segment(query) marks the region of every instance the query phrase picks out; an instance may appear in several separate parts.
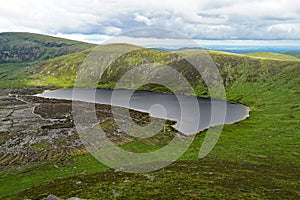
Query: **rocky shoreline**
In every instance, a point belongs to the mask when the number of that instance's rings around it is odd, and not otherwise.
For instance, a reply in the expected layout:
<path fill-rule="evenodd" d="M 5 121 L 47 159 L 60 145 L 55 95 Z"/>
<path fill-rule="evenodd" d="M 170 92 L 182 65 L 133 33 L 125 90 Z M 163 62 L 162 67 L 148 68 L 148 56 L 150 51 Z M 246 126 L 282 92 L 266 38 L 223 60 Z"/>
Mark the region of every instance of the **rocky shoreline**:
<path fill-rule="evenodd" d="M 72 116 L 72 102 L 66 100 L 44 99 L 33 95 L 50 88 L 36 87 L 28 87 L 16 89 L 0 89 L 0 170 L 6 167 L 17 166 L 46 161 L 52 161 L 62 157 L 65 157 L 76 154 L 83 154 L 88 152 L 82 143 L 76 131 Z M 118 146 L 131 142 L 133 138 L 125 133 L 118 129 L 113 120 L 111 109 L 109 105 L 96 104 L 95 107 L 100 126 L 107 132 L 108 137 Z M 148 114 L 130 110 L 130 114 L 133 120 L 140 125 L 149 122 L 150 118 Z"/>
<path fill-rule="evenodd" d="M 10 165 L 20 165 L 54 159 L 58 157 L 74 154 L 74 152 L 79 153 L 87 151 L 81 143 L 70 117 L 71 113 L 71 102 L 42 99 L 31 95 L 44 90 L 46 88 L 22 88 L 20 89 L 0 89 L 0 166 L 2 167 Z"/>

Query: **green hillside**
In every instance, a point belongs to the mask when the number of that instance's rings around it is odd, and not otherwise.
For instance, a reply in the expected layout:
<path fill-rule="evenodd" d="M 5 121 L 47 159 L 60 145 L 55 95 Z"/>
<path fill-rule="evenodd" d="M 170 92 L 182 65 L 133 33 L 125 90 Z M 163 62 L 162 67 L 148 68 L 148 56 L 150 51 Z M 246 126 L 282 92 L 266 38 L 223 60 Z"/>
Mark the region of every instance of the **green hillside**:
<path fill-rule="evenodd" d="M 300 51 L 289 51 L 285 53 L 283 54 L 285 54 L 299 58 L 300 58 Z"/>
<path fill-rule="evenodd" d="M 146 174 L 128 174 L 108 169 L 88 155 L 80 155 L 18 170 L 13 170 L 0 175 L 0 185 L 5 184 L 6 188 L 1 196 L 10 195 L 7 199 L 41 199 L 52 193 L 62 198 L 68 198 L 73 196 L 92 199 L 107 199 L 111 198 L 122 199 L 155 199 L 172 197 L 180 199 L 195 199 L 199 198 L 210 199 L 298 199 L 300 188 L 299 180 L 300 172 L 300 129 L 299 125 L 300 115 L 300 62 L 296 59 L 275 54 L 268 54 L 263 58 L 255 56 L 230 54 L 221 52 L 209 51 L 210 55 L 219 69 L 225 85 L 228 100 L 249 106 L 251 110 L 249 118 L 231 125 L 225 125 L 221 137 L 212 152 L 207 157 L 198 160 L 198 152 L 207 131 L 200 132 L 188 151 L 183 155 L 179 161 L 164 169 Z M 71 87 L 74 83 L 75 73 L 90 51 L 90 50 L 59 57 L 17 70 L 18 73 L 5 75 L 0 83 L 1 87 L 38 86 L 54 85 L 58 87 Z M 195 90 L 195 95 L 208 96 L 208 92 L 202 79 L 189 64 L 176 54 L 157 50 L 141 49 L 122 56 L 112 63 L 98 86 L 102 88 L 112 88 L 123 73 L 143 63 L 158 62 L 169 65 L 176 69 L 188 79 Z M 144 141 L 133 141 L 122 148 L 133 151 L 138 147 L 147 152 L 155 148 Z M 143 89 L 168 92 L 165 88 L 155 85 L 146 85 Z M 120 48 L 126 48 L 126 44 L 118 45 L 111 45 L 111 52 L 116 51 Z M 181 52 L 189 56 L 193 56 L 194 50 Z M 167 143 L 158 143 L 156 148 L 163 146 Z M 53 163 L 59 165 L 59 169 L 53 168 Z"/>
<path fill-rule="evenodd" d="M 94 44 L 90 44 L 82 42 L 70 40 L 59 38 L 43 35 L 29 33 L 8 32 L 4 33 L 0 33 L 0 87 L 15 87 L 22 86 L 22 83 L 18 84 L 19 82 L 23 82 L 26 75 L 26 70 L 24 73 L 23 68 L 30 66 L 35 66 L 44 60 L 48 60 L 52 58 L 59 57 L 65 55 L 71 54 L 89 49 L 95 46 Z"/>
<path fill-rule="evenodd" d="M 30 62 L 40 60 L 45 60 L 63 55 L 69 54 L 77 52 L 93 47 L 95 45 L 86 43 L 70 40 L 43 35 L 29 33 L 13 32 L 5 32 L 0 34 L 0 64 L 7 63 Z"/>
<path fill-rule="evenodd" d="M 271 59 L 281 60 L 288 61 L 300 61 L 300 59 L 290 54 L 291 55 L 277 53 L 269 52 L 254 52 L 252 53 L 247 53 L 246 55 L 252 56 L 254 57 L 261 58 L 266 59 L 264 58 Z"/>

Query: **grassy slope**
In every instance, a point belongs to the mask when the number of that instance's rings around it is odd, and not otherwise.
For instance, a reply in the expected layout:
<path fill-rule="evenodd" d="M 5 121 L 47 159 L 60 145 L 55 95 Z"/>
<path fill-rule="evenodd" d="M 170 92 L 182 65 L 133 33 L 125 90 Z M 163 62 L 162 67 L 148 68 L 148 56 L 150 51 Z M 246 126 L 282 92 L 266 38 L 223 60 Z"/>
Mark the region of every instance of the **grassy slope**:
<path fill-rule="evenodd" d="M 285 53 L 285 54 L 299 58 L 300 58 L 300 51 L 289 51 Z"/>
<path fill-rule="evenodd" d="M 76 41 L 38 34 L 17 32 L 5 32 L 0 34 L 0 63 L 7 63 L 30 62 L 40 60 L 45 60 L 67 54 L 78 52 L 95 46 L 94 44 L 90 44 L 82 42 Z"/>
<path fill-rule="evenodd" d="M 290 55 L 277 53 L 267 52 L 254 52 L 252 53 L 247 53 L 247 55 L 260 58 L 264 58 L 273 59 L 289 61 L 300 61 L 300 59 L 294 56 Z"/>
<path fill-rule="evenodd" d="M 77 66 L 80 66 L 84 59 L 90 51 L 89 49 L 69 55 L 65 55 L 45 61 L 36 62 L 32 63 L 33 62 L 16 63 L 4 64 L 0 65 L 0 78 L 2 74 L 2 78 L 0 80 L 0 88 L 13 88 L 25 86 L 46 85 L 56 85 L 62 87 L 69 87 L 73 84 L 75 77 L 75 69 L 77 69 Z M 49 73 L 53 70 L 57 71 L 54 73 L 60 73 L 59 75 L 51 73 Z M 50 71 L 47 69 L 51 69 Z"/>
<path fill-rule="evenodd" d="M 91 48 L 95 45 L 77 41 L 70 40 L 37 34 L 16 32 L 6 32 L 4 33 L 0 33 L 0 87 L 4 88 L 9 87 L 19 87 L 24 85 L 23 81 L 26 76 L 25 75 L 26 71 L 21 69 L 28 66 L 36 66 L 39 62 L 53 58 L 78 52 Z"/>
<path fill-rule="evenodd" d="M 58 177 L 65 177 L 74 175 L 62 166 L 62 172 L 53 170 L 50 163 L 48 168 L 37 167 L 22 171 L 11 172 L 1 175 L 0 180 L 1 185 L 8 184 L 1 195 L 14 193 L 36 184 L 36 187 L 24 191 L 11 198 L 21 199 L 25 196 L 34 199 L 42 198 L 52 193 L 65 198 L 72 196 L 77 196 L 87 198 L 109 198 L 115 196 L 122 198 L 130 197 L 143 198 L 159 198 L 173 196 L 179 198 L 195 198 L 200 196 L 208 198 L 263 198 L 274 199 L 278 198 L 293 199 L 300 197 L 299 190 L 300 161 L 299 157 L 300 135 L 299 123 L 300 109 L 299 99 L 300 91 L 300 64 L 296 62 L 270 59 L 259 59 L 247 56 L 237 56 L 225 53 L 210 52 L 213 59 L 220 67 L 226 86 L 228 100 L 242 103 L 251 107 L 250 118 L 232 125 L 225 125 L 223 133 L 218 143 L 209 156 L 197 162 L 197 154 L 205 133 L 199 135 L 191 147 L 180 160 L 186 160 L 179 162 L 163 170 L 144 175 L 139 175 L 115 173 L 111 170 L 101 173 L 92 174 L 97 171 L 89 170 L 89 166 L 97 166 L 94 160 L 86 159 L 84 167 L 78 167 L 81 171 L 86 167 L 88 175 L 76 175 L 70 178 L 58 179 L 38 185 L 46 180 L 52 180 Z M 74 66 L 69 63 L 75 59 L 78 64 L 84 59 L 84 54 L 74 54 L 72 59 L 67 56 L 45 62 L 41 70 L 46 69 L 51 72 L 41 77 L 37 74 L 31 75 L 29 84 L 37 84 L 35 75 L 42 81 L 38 84 L 55 83 L 62 86 L 71 86 L 73 82 L 67 79 L 62 82 L 51 79 L 55 77 L 59 80 L 68 75 L 63 72 L 69 72 L 68 66 Z M 141 62 L 141 56 L 146 55 L 149 60 L 163 60 L 169 53 L 159 52 L 151 53 L 146 51 L 141 53 L 134 61 L 126 60 L 128 64 Z M 138 143 L 126 145 L 125 149 L 134 150 L 137 145 L 142 146 L 146 152 L 150 147 Z M 13 185 L 17 181 L 11 177 L 16 177 L 22 184 Z M 112 87 L 113 82 L 103 86 Z M 151 90 L 162 90 L 152 86 Z M 82 181 L 83 184 L 77 185 L 76 181 Z M 48 177 L 42 175 L 48 173 L 52 175 Z M 99 163 L 99 172 L 103 169 Z M 81 164 L 75 162 L 73 166 Z M 35 170 L 34 177 L 31 170 Z"/>

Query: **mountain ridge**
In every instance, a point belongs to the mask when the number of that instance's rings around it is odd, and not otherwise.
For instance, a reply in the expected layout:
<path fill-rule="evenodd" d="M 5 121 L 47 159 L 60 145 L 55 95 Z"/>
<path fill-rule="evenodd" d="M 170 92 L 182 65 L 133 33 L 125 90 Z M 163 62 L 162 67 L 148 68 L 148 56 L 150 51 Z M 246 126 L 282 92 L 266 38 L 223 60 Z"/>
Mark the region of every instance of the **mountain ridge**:
<path fill-rule="evenodd" d="M 82 42 L 55 37 L 46 35 L 32 33 L 18 32 L 2 32 L 0 35 L 0 64 L 9 63 L 13 63 L 30 62 L 44 60 L 81 51 L 91 48 L 96 45 Z"/>

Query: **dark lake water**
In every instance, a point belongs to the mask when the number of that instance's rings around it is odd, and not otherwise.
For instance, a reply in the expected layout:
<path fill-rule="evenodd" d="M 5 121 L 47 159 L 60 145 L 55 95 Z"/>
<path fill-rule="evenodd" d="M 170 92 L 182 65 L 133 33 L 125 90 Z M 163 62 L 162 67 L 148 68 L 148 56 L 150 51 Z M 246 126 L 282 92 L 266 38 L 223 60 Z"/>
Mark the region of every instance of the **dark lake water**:
<path fill-rule="evenodd" d="M 186 134 L 192 134 L 216 125 L 235 123 L 248 117 L 249 115 L 249 108 L 240 104 L 236 104 L 222 100 L 215 100 L 211 101 L 210 99 L 181 95 L 177 95 L 153 92 L 149 91 L 116 90 L 102 89 L 75 89 L 73 93 L 73 89 L 57 89 L 59 90 L 45 91 L 41 94 L 35 95 L 40 97 L 56 99 L 75 100 L 103 104 L 113 105 L 139 111 L 148 113 L 153 117 L 170 120 L 177 121 L 177 123 L 174 127 L 178 130 Z"/>

